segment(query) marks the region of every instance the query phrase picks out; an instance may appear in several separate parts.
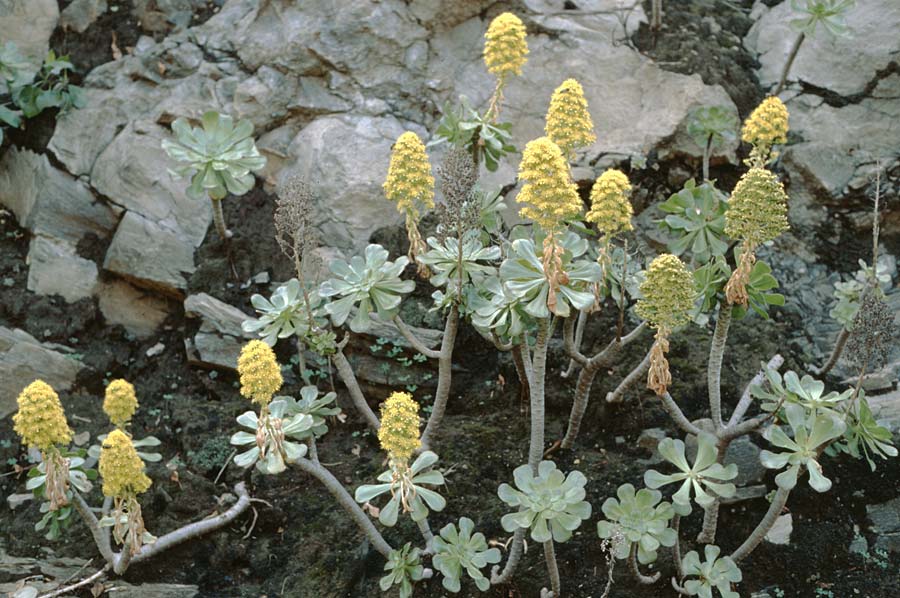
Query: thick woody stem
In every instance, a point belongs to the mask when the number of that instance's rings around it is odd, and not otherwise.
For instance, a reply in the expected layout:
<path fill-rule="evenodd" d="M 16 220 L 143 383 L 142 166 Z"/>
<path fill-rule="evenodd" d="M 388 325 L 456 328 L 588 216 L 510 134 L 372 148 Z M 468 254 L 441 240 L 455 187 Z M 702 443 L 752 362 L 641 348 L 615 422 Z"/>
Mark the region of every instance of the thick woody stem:
<path fill-rule="evenodd" d="M 842 328 L 836 340 L 835 345 L 827 361 L 819 368 L 813 367 L 811 369 L 814 374 L 818 376 L 822 376 L 828 373 L 836 365 L 842 354 L 847 341 L 850 335 L 849 331 L 845 328 Z"/>
<path fill-rule="evenodd" d="M 458 306 L 454 304 L 447 318 L 438 359 L 438 379 L 433 408 L 421 438 L 420 450 L 426 450 L 430 447 L 433 437 L 441 423 L 445 413 L 450 394 L 452 370 L 452 359 L 458 327 L 459 313 Z"/>
<path fill-rule="evenodd" d="M 768 510 L 758 525 L 742 545 L 731 554 L 731 558 L 737 562 L 748 556 L 762 541 L 774 525 L 777 519 L 785 506 L 791 491 L 779 488 L 775 494 Z"/>
<path fill-rule="evenodd" d="M 791 68 L 801 46 L 805 38 L 805 33 L 800 33 L 794 42 L 792 46 L 777 86 L 773 93 L 776 97 L 784 88 Z"/>
<path fill-rule="evenodd" d="M 552 539 L 543 542 L 544 553 L 546 564 L 551 583 L 551 586 L 554 598 L 559 598 L 561 595 L 561 585 L 560 576 L 555 555 L 554 543 Z"/>
<path fill-rule="evenodd" d="M 766 377 L 765 370 L 760 370 L 748 384 L 745 389 L 727 425 L 729 429 L 734 428 L 743 418 L 752 403 L 752 398 L 751 389 L 755 386 L 762 384 Z M 785 359 L 780 355 L 776 353 L 769 361 L 766 366 L 766 369 L 772 369 L 776 370 L 780 368 Z"/>
<path fill-rule="evenodd" d="M 686 417 L 675 401 L 667 391 L 665 394 L 660 397 L 663 407 L 675 423 L 684 431 L 688 434 L 699 435 L 703 432 L 689 420 Z"/>
<path fill-rule="evenodd" d="M 380 423 L 377 417 L 370 407 L 361 389 L 351 366 L 343 352 L 343 346 L 347 341 L 346 337 L 338 347 L 337 351 L 332 355 L 332 359 L 338 374 L 348 391 L 355 406 L 363 416 L 369 426 L 376 431 L 380 428 Z"/>
<path fill-rule="evenodd" d="M 721 407 L 721 370 L 725 347 L 731 320 L 732 312 L 731 306 L 720 304 L 716 326 L 711 345 L 709 355 L 707 375 L 709 401 L 712 420 L 716 430 L 721 430 L 723 426 Z"/>
<path fill-rule="evenodd" d="M 623 401 L 625 392 L 632 386 L 644 378 L 649 368 L 652 354 L 649 350 L 643 359 L 621 382 L 614 391 L 607 393 L 606 402 L 611 403 L 619 403 Z"/>
<path fill-rule="evenodd" d="M 645 585 L 649 585 L 654 583 L 659 580 L 661 574 L 658 572 L 651 576 L 644 575 L 640 570 L 639 565 L 637 560 L 638 544 L 633 542 L 629 555 L 628 562 L 631 570 L 634 576 L 639 583 Z"/>
<path fill-rule="evenodd" d="M 375 549 L 387 559 L 392 551 L 391 547 L 384 539 L 381 534 L 361 508 L 331 472 L 324 467 L 307 459 L 300 459 L 292 463 L 321 482 L 369 539 Z"/>

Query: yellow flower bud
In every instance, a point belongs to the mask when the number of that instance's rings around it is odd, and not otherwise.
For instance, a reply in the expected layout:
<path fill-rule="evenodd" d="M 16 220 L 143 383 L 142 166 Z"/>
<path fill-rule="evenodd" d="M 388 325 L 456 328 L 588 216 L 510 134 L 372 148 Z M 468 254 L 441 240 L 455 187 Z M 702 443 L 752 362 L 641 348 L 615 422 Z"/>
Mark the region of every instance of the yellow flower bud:
<path fill-rule="evenodd" d="M 605 236 L 610 236 L 633 229 L 631 218 L 633 214 L 633 209 L 628 197 L 632 188 L 628 177 L 618 169 L 611 169 L 604 172 L 595 182 L 591 191 L 591 208 L 586 215 L 586 220 L 595 223 L 599 231 Z"/>
<path fill-rule="evenodd" d="M 36 380 L 23 389 L 17 398 L 18 412 L 13 416 L 14 430 L 21 438 L 23 442 L 30 447 L 35 447 L 43 451 L 55 446 L 68 444 L 72 438 L 72 431 L 68 426 L 63 408 L 57 394 L 48 384 L 41 380 Z"/>
<path fill-rule="evenodd" d="M 547 135 L 560 149 L 566 158 L 570 158 L 575 150 L 592 144 L 596 139 L 594 128 L 582 87 L 576 79 L 567 79 L 553 92 L 546 118 L 545 131 Z"/>
<path fill-rule="evenodd" d="M 267 405 L 277 391 L 281 388 L 283 381 L 279 365 L 271 347 L 262 341 L 252 340 L 243 347 L 238 362 L 238 372 L 240 376 L 241 394 L 245 397 L 261 405 Z"/>
<path fill-rule="evenodd" d="M 381 406 L 381 421 L 378 433 L 378 438 L 382 448 L 389 453 L 392 460 L 405 463 L 420 445 L 419 430 L 418 404 L 409 393 L 401 392 L 393 392 Z"/>
<path fill-rule="evenodd" d="M 788 111 L 783 102 L 777 97 L 772 96 L 765 99 L 751 114 L 744 122 L 742 130 L 742 140 L 759 148 L 766 154 L 773 145 L 786 143 L 788 130 Z"/>
<path fill-rule="evenodd" d="M 99 472 L 103 479 L 102 491 L 105 496 L 121 498 L 142 493 L 149 489 L 152 483 L 150 479 L 144 472 L 144 465 L 128 435 L 117 428 L 111 432 L 103 442 L 99 460 Z"/>
<path fill-rule="evenodd" d="M 743 240 L 751 250 L 760 244 L 774 239 L 789 228 L 787 217 L 787 197 L 782 184 L 773 173 L 764 168 L 755 167 L 746 172 L 735 186 L 728 204 L 725 231 L 730 238 Z"/>
<path fill-rule="evenodd" d="M 671 254 L 664 254 L 655 258 L 651 263 L 644 281 L 640 286 L 642 298 L 637 301 L 636 313 L 653 327 L 660 331 L 663 337 L 675 327 L 688 321 L 690 311 L 693 307 L 695 294 L 693 275 L 679 258 Z"/>
<path fill-rule="evenodd" d="M 546 231 L 550 232 L 559 229 L 567 221 L 577 217 L 582 208 L 582 202 L 578 194 L 576 185 L 571 181 L 568 165 L 559 148 L 547 137 L 542 137 L 529 142 L 526 146 L 519 168 L 519 179 L 525 182 L 516 199 L 518 203 L 528 204 L 520 210 L 520 215 L 537 223 Z"/>
<path fill-rule="evenodd" d="M 138 402 L 133 385 L 122 379 L 118 379 L 110 382 L 106 389 L 103 409 L 115 427 L 123 428 L 130 420 L 138 407 Z"/>
<path fill-rule="evenodd" d="M 431 166 L 423 143 L 416 133 L 408 131 L 402 134 L 394 144 L 387 176 L 383 186 L 386 197 L 397 204 L 398 211 L 418 220 L 420 208 L 430 209 L 434 207 L 434 179 L 431 173 Z"/>
<path fill-rule="evenodd" d="M 526 39 L 526 30 L 524 25 L 518 17 L 506 11 L 492 20 L 485 35 L 484 61 L 488 71 L 501 79 L 510 74 L 521 75 L 521 70 L 527 60 L 528 49 Z"/>

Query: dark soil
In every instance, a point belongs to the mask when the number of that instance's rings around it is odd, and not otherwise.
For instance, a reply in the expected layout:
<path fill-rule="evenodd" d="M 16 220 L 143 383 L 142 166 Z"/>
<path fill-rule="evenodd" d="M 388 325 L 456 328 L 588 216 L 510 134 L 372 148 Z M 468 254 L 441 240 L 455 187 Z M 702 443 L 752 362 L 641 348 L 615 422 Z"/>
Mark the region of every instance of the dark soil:
<path fill-rule="evenodd" d="M 105 382 L 122 376 L 135 384 L 142 405 L 131 426 L 137 438 L 152 434 L 162 440 L 163 462 L 148 467 L 155 484 L 142 501 L 147 527 L 158 535 L 213 512 L 218 497 L 240 480 L 248 480 L 252 495 L 263 500 L 228 529 L 182 546 L 126 574 L 130 583 L 167 582 L 197 584 L 208 597 L 281 596 L 301 598 L 377 596 L 383 561 L 316 480 L 292 470 L 274 478 L 230 467 L 213 483 L 232 451 L 226 440 L 236 428 L 234 418 L 250 406 L 239 394 L 235 374 L 188 367 L 183 346 L 197 324 L 184 318 L 179 305 L 155 338 L 137 340 L 120 327 L 108 327 L 91 299 L 69 306 L 60 298 L 36 297 L 26 291 L 28 234 L 8 215 L 0 215 L 0 325 L 26 330 L 39 339 L 73 346 L 86 367 L 75 389 L 62 397 L 75 432 L 90 431 L 92 441 L 108 428 L 100 407 Z M 761 545 L 743 565 L 742 595 L 768 588 L 772 595 L 890 598 L 900 586 L 897 558 L 885 565 L 848 552 L 855 525 L 867 529 L 865 506 L 897 497 L 900 469 L 894 462 L 871 473 L 865 463 L 844 457 L 823 459 L 826 472 L 835 482 L 833 491 L 819 496 L 802 479 L 788 506 L 794 517 L 794 533 L 788 546 Z M 511 481 L 511 471 L 527 460 L 528 421 L 510 360 L 491 351 L 466 325 L 456 346 L 460 360 L 448 413 L 435 445 L 446 479 L 447 510 L 432 517 L 433 530 L 465 514 L 491 541 L 508 539 L 498 522 L 507 509 L 495 493 L 499 484 Z M 577 448 L 552 455 L 563 471 L 578 469 L 588 476 L 587 493 L 595 515 L 557 552 L 567 597 L 600 597 L 606 584 L 605 559 L 595 532 L 602 502 L 623 482 L 640 485 L 648 452 L 635 446 L 642 430 L 656 426 L 677 434 L 652 394 L 634 391 L 620 406 L 609 406 L 601 399 L 642 356 L 650 341 L 649 334 L 631 346 L 615 369 L 598 377 Z M 752 76 L 752 62 L 730 35 L 742 36 L 750 25 L 746 14 L 727 7 L 675 0 L 666 3 L 666 25 L 653 44 L 651 32 L 641 29 L 634 41 L 646 54 L 681 72 L 699 72 L 707 83 L 722 83 L 745 116 L 763 95 Z M 274 198 L 258 188 L 244 197 L 225 200 L 226 219 L 235 235 L 226 247 L 212 228 L 196 256 L 197 270 L 189 280 L 189 293 L 205 292 L 251 313 L 250 294 L 268 292 L 268 285 L 244 285 L 256 273 L 266 270 L 274 281 L 289 279 L 293 270 L 273 239 Z M 349 417 L 345 423 L 334 421 L 318 448 L 322 461 L 350 489 L 370 481 L 386 467 L 376 441 L 339 387 L 339 401 Z M 722 378 L 725 403 L 730 407 L 760 363 L 778 350 L 789 331 L 803 325 L 775 311 L 770 321 L 752 317 L 734 324 Z M 0 509 L 1 539 L 10 555 L 35 556 L 48 547 L 61 556 L 96 557 L 86 529 L 77 522 L 63 540 L 50 544 L 32 529 L 40 515 L 35 501 L 13 510 Z M 694 327 L 672 338 L 673 394 L 691 419 L 707 416 L 704 365 L 711 331 Z M 81 37 L 57 31 L 52 44 L 60 53 L 69 52 L 81 73 L 112 58 L 109 43 L 113 30 L 123 51 L 141 34 L 130 17 L 130 2 L 109 2 L 123 7 L 115 19 L 104 17 Z M 567 363 L 557 338 L 552 347 L 548 375 L 547 444 L 564 434 L 574 381 L 559 378 Z M 760 498 L 723 509 L 718 542 L 726 552 L 736 547 L 763 516 L 769 503 Z M 541 549 L 532 543 L 511 584 L 484 594 L 497 597 L 534 597 L 547 582 Z M 610 597 L 673 597 L 666 578 L 652 586 L 636 586 L 623 563 L 617 563 Z M 647 197 L 663 197 L 674 191 L 668 173 L 695 165 L 664 163 L 655 178 L 640 182 Z M 28 465 L 7 419 L 0 422 L 0 462 Z M 591 322 L 584 345 L 601 347 L 613 331 L 615 314 L 609 309 Z M 384 534 L 395 545 L 418 540 L 416 527 L 406 518 Z M 0 476 L 1 495 L 24 492 L 23 475 Z M 402 255 L 402 232 L 384 229 L 374 236 Z M 696 548 L 697 513 L 683 525 L 684 551 Z M 101 262 L 103 241 L 95 239 L 79 247 L 80 254 Z M 415 596 L 445 596 L 438 579 L 418 585 Z M 301 384 L 292 371 L 286 374 L 285 394 L 296 394 Z M 671 557 L 664 550 L 657 565 L 667 578 L 672 570 Z M 426 306 L 431 289 L 420 283 L 413 297 Z M 713 36 L 701 17 L 711 17 L 722 29 Z M 147 358 L 147 350 L 158 343 L 166 345 L 162 354 Z M 369 395 L 375 405 L 389 390 L 375 388 Z M 281 363 L 289 363 L 292 348 L 279 346 Z M 737 169 L 722 166 L 718 176 L 736 178 Z M 470 583 L 460 595 L 476 595 Z M 787 367 L 801 368 L 789 354 Z"/>

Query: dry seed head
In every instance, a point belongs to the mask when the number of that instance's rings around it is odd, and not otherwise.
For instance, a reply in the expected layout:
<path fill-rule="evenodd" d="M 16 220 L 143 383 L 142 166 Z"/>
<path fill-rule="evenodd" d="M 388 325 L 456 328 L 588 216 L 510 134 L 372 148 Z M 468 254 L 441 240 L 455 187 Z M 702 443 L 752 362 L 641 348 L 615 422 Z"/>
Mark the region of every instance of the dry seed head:
<path fill-rule="evenodd" d="M 551 232 L 559 229 L 568 221 L 578 216 L 582 208 L 582 202 L 577 192 L 577 187 L 571 180 L 568 165 L 559 147 L 547 137 L 541 137 L 527 143 L 519 169 L 518 177 L 525 183 L 515 200 L 519 203 L 530 204 L 520 209 L 520 215 L 537 223 L 546 231 Z"/>
<path fill-rule="evenodd" d="M 241 394 L 252 401 L 264 406 L 268 404 L 276 392 L 281 388 L 283 381 L 279 365 L 271 347 L 263 341 L 257 340 L 252 340 L 243 347 L 238 362 L 238 372 L 240 376 Z"/>
<path fill-rule="evenodd" d="M 17 398 L 18 412 L 13 416 L 14 430 L 22 439 L 25 444 L 30 447 L 35 447 L 43 451 L 58 445 L 67 445 L 72 439 L 72 431 L 68 426 L 63 408 L 57 394 L 48 384 L 41 380 L 36 380 L 23 389 Z"/>
<path fill-rule="evenodd" d="M 652 261 L 645 280 L 640 285 L 642 298 L 638 300 L 636 307 L 637 314 L 644 319 L 664 337 L 675 327 L 689 321 L 689 313 L 693 306 L 695 293 L 693 275 L 678 257 L 671 254 L 662 254 Z"/>
<path fill-rule="evenodd" d="M 420 208 L 430 209 L 434 207 L 434 179 L 431 173 L 431 166 L 423 143 L 416 133 L 408 131 L 402 134 L 395 143 L 392 151 L 388 173 L 383 188 L 387 199 L 396 203 L 398 211 L 418 221 Z"/>
<path fill-rule="evenodd" d="M 747 171 L 736 184 L 728 203 L 725 231 L 730 238 L 743 240 L 751 251 L 759 245 L 775 238 L 789 229 L 787 217 L 787 197 L 783 185 L 771 171 L 760 167 L 754 167 Z"/>
<path fill-rule="evenodd" d="M 318 245 L 318 238 L 312 221 L 315 199 L 313 192 L 302 178 L 295 176 L 290 178 L 278 188 L 274 216 L 275 238 L 285 256 L 294 262 L 298 278 L 303 278 L 302 268 Z"/>
<path fill-rule="evenodd" d="M 895 315 L 887 303 L 873 287 L 869 286 L 863 293 L 860 302 L 860 307 L 854 320 L 844 353 L 845 359 L 858 369 L 865 367 L 870 371 L 880 368 L 886 363 L 892 349 L 897 331 L 895 323 Z"/>
<path fill-rule="evenodd" d="M 121 498 L 142 493 L 149 489 L 151 482 L 150 478 L 144 473 L 144 465 L 131 440 L 127 434 L 117 428 L 111 432 L 103 442 L 99 460 L 99 472 L 103 479 L 103 494 L 108 497 L 114 497 Z"/>
<path fill-rule="evenodd" d="M 453 236 L 460 239 L 467 231 L 478 229 L 480 216 L 478 207 L 472 200 L 473 190 L 477 180 L 477 171 L 473 160 L 469 152 L 462 148 L 454 146 L 448 150 L 438 171 L 444 203 L 437 207 L 442 236 Z"/>
<path fill-rule="evenodd" d="M 420 446 L 419 429 L 418 404 L 409 393 L 401 392 L 393 392 L 381 406 L 381 423 L 378 432 L 378 438 L 382 448 L 390 455 L 391 459 L 397 462 L 406 462 L 409 458 Z"/>
<path fill-rule="evenodd" d="M 572 157 L 575 150 L 588 146 L 596 141 L 593 124 L 582 87 L 576 79 L 567 79 L 553 92 L 546 118 L 545 130 L 546 134 L 560 149 L 567 159 Z"/>
<path fill-rule="evenodd" d="M 786 143 L 787 139 L 789 115 L 786 106 L 778 97 L 770 96 L 765 99 L 751 114 L 744 122 L 742 130 L 742 140 L 762 150 L 766 155 L 772 146 Z"/>
<path fill-rule="evenodd" d="M 618 169 L 611 169 L 604 172 L 595 182 L 591 191 L 591 208 L 586 215 L 586 220 L 595 223 L 599 231 L 606 236 L 611 236 L 634 229 L 631 222 L 633 214 L 633 209 L 628 197 L 632 188 L 628 177 Z"/>
<path fill-rule="evenodd" d="M 103 409 L 113 425 L 122 429 L 129 422 L 139 405 L 133 385 L 122 379 L 112 380 L 106 389 Z"/>
<path fill-rule="evenodd" d="M 518 17 L 506 11 L 492 20 L 485 35 L 484 56 L 484 61 L 488 71 L 501 79 L 511 74 L 521 75 L 522 68 L 527 61 L 528 49 L 526 39 L 526 30 L 524 25 Z"/>

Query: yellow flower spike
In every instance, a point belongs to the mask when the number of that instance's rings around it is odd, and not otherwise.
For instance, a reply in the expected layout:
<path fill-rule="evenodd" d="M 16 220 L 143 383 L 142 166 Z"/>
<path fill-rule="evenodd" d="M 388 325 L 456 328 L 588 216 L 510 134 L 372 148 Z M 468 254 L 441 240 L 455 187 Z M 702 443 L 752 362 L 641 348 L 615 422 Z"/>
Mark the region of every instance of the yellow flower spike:
<path fill-rule="evenodd" d="M 389 454 L 392 460 L 401 463 L 405 463 L 420 445 L 419 430 L 418 404 L 409 393 L 401 392 L 393 392 L 381 406 L 381 422 L 378 432 L 378 438 L 382 448 Z"/>
<path fill-rule="evenodd" d="M 586 215 L 586 220 L 596 224 L 599 231 L 607 238 L 620 233 L 633 230 L 631 219 L 633 215 L 633 208 L 629 200 L 629 195 L 632 187 L 628 178 L 624 173 L 616 169 L 611 169 L 604 172 L 595 182 L 591 191 L 591 208 Z"/>
<path fill-rule="evenodd" d="M 789 229 L 787 217 L 787 197 L 783 185 L 772 172 L 764 168 L 755 167 L 746 172 L 736 185 L 732 193 L 726 213 L 725 233 L 733 239 L 742 239 L 751 250 L 760 244 L 772 240 Z"/>
<path fill-rule="evenodd" d="M 131 419 L 139 405 L 133 385 L 122 379 L 118 379 L 110 382 L 106 389 L 103 409 L 109 418 L 112 424 L 119 428 L 123 428 Z"/>
<path fill-rule="evenodd" d="M 271 347 L 261 340 L 252 340 L 243 347 L 238 362 L 238 372 L 240 376 L 241 395 L 263 406 L 268 405 L 275 393 L 281 388 L 283 381 L 279 365 Z"/>
<path fill-rule="evenodd" d="M 67 423 L 64 411 L 58 396 L 51 386 L 41 380 L 36 380 L 23 389 L 17 398 L 18 412 L 13 416 L 14 430 L 26 445 L 45 451 L 57 445 L 66 445 L 71 441 L 73 433 Z"/>
<path fill-rule="evenodd" d="M 665 336 L 675 327 L 690 320 L 689 312 L 693 308 L 695 293 L 693 275 L 676 255 L 662 254 L 654 259 L 651 263 L 645 279 L 640 286 L 642 298 L 638 300 L 636 307 L 637 314 Z"/>
<path fill-rule="evenodd" d="M 102 491 L 105 496 L 110 497 L 122 498 L 142 493 L 148 490 L 152 483 L 150 479 L 144 472 L 144 465 L 127 434 L 117 428 L 111 432 L 103 442 L 99 460 L 99 472 L 103 479 Z"/>
<path fill-rule="evenodd" d="M 431 166 L 423 143 L 416 133 L 407 131 L 398 138 L 393 147 L 388 173 L 383 188 L 387 199 L 396 203 L 399 212 L 404 213 L 418 220 L 420 208 L 430 209 L 434 207 L 434 179 L 431 173 Z"/>
<path fill-rule="evenodd" d="M 751 114 L 744 122 L 742 130 L 742 140 L 754 146 L 750 161 L 757 165 L 763 165 L 769 160 L 771 148 L 775 145 L 786 143 L 789 126 L 789 116 L 786 106 L 778 97 L 770 96 L 765 99 Z"/>
<path fill-rule="evenodd" d="M 518 178 L 525 182 L 516 199 L 518 203 L 527 204 L 520 211 L 520 215 L 537 223 L 546 231 L 551 233 L 559 229 L 568 221 L 578 216 L 582 208 L 582 202 L 577 192 L 577 187 L 571 180 L 568 165 L 560 149 L 547 137 L 541 137 L 527 143 L 519 169 Z"/>
<path fill-rule="evenodd" d="M 492 20 L 485 35 L 484 56 L 484 61 L 488 71 L 501 79 L 511 74 L 521 75 L 523 66 L 527 61 L 527 56 L 529 52 L 526 40 L 526 30 L 524 25 L 518 17 L 506 11 Z"/>
<path fill-rule="evenodd" d="M 568 160 L 573 156 L 575 150 L 588 146 L 596 140 L 594 128 L 582 87 L 576 79 L 567 79 L 553 92 L 546 118 L 545 130 L 546 134 L 560 149 Z"/>

